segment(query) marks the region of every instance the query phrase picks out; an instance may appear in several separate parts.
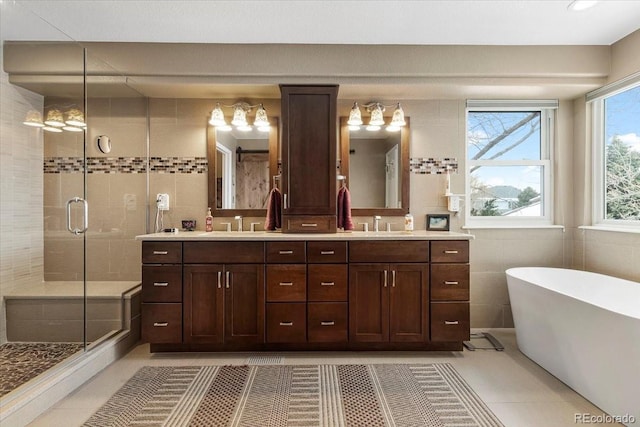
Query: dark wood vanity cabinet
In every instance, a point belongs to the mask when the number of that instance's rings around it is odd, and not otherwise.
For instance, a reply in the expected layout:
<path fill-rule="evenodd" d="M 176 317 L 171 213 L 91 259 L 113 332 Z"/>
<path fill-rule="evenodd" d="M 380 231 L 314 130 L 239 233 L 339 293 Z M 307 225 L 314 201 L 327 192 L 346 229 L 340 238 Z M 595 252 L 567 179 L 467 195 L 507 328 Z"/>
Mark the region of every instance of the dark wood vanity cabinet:
<path fill-rule="evenodd" d="M 469 305 L 470 293 L 469 287 L 470 281 L 469 248 L 469 241 L 431 241 L 430 246 L 430 274 L 431 278 L 430 301 L 431 314 L 430 325 L 431 340 L 435 342 L 443 342 L 464 341 L 470 339 L 470 309 Z"/>
<path fill-rule="evenodd" d="M 356 342 L 427 342 L 429 338 L 428 328 L 429 312 L 429 241 L 354 241 L 349 244 L 349 340 Z M 394 264 L 386 263 L 393 260 Z"/>
<path fill-rule="evenodd" d="M 264 278 L 264 255 L 263 242 L 184 242 L 184 342 L 192 344 L 259 344 L 264 342 L 265 295 Z"/>
<path fill-rule="evenodd" d="M 142 256 L 142 319 L 141 332 L 143 341 L 155 343 L 173 343 L 182 341 L 182 242 L 144 242 Z"/>
<path fill-rule="evenodd" d="M 281 95 L 282 189 L 283 195 L 282 228 L 283 232 L 336 232 L 336 199 L 337 101 L 338 85 L 301 86 L 295 85 L 280 85 Z"/>
<path fill-rule="evenodd" d="M 219 241 L 143 242 L 143 338 L 150 342 L 152 351 L 205 350 L 315 350 L 324 349 L 385 350 L 415 349 L 461 350 L 463 340 L 469 340 L 469 254 L 467 241 L 388 240 L 317 241 L 295 240 L 291 241 Z"/>

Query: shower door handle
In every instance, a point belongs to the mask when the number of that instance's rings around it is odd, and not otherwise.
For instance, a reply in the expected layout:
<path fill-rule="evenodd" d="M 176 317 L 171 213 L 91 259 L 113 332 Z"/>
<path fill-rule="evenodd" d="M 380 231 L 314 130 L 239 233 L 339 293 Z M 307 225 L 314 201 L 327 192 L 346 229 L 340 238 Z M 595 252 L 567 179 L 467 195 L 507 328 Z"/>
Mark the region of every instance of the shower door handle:
<path fill-rule="evenodd" d="M 88 202 L 84 199 L 79 197 L 75 197 L 67 201 L 66 205 L 67 223 L 67 228 L 70 233 L 77 235 L 82 234 L 86 232 L 88 228 Z M 71 221 L 71 207 L 72 203 L 83 203 L 83 229 L 76 228 L 72 228 Z"/>

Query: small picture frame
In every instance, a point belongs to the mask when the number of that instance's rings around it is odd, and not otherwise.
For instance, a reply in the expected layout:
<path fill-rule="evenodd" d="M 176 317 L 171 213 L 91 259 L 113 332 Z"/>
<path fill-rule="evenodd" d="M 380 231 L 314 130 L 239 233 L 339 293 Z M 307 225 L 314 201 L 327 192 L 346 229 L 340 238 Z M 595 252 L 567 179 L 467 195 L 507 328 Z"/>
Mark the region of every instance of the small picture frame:
<path fill-rule="evenodd" d="M 427 214 L 426 219 L 426 230 L 431 231 L 450 231 L 450 214 Z"/>

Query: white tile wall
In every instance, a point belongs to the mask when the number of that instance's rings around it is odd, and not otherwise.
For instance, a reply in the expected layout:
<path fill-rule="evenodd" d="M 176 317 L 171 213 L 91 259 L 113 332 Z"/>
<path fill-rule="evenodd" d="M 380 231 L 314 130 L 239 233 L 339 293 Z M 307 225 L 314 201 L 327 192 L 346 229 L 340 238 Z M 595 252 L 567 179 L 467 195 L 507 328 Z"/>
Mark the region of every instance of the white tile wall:
<path fill-rule="evenodd" d="M 0 240 L 0 301 L 3 293 L 25 284 L 43 280 L 43 176 L 42 172 L 43 156 L 43 139 L 41 130 L 22 125 L 26 112 L 32 108 L 42 112 L 44 100 L 41 96 L 9 84 L 7 73 L 1 72 L 1 85 L 0 180 L 0 232 L 2 236 Z M 0 343 L 6 342 L 6 327 L 4 304 L 0 305 Z M 0 46 L 0 59 L 3 51 Z"/>

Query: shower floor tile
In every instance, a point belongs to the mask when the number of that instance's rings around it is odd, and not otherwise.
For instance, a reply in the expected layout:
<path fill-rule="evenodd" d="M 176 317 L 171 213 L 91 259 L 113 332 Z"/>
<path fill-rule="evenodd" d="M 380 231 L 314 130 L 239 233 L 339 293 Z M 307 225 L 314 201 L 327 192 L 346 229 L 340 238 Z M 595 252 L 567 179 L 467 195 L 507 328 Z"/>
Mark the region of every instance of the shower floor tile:
<path fill-rule="evenodd" d="M 0 396 L 3 396 L 34 378 L 43 372 L 64 360 L 77 352 L 82 350 L 83 345 L 79 343 L 5 343 L 0 346 Z"/>

